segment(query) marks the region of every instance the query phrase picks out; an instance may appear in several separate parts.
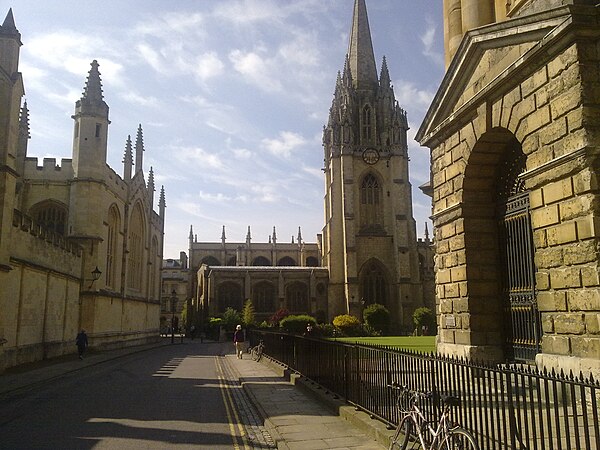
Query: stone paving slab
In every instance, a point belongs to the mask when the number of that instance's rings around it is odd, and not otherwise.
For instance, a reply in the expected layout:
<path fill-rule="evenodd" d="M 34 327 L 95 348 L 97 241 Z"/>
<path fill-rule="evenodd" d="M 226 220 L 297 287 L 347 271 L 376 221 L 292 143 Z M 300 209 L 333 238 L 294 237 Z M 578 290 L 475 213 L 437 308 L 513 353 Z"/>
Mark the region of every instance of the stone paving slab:
<path fill-rule="evenodd" d="M 278 449 L 289 450 L 335 449 L 368 450 L 379 450 L 386 448 L 355 427 L 352 423 L 337 415 L 326 406 L 304 392 L 267 364 L 249 359 L 238 360 L 234 355 L 227 355 L 226 358 L 232 370 L 238 374 L 240 383 L 259 410 L 265 421 L 265 425 L 275 440 Z"/>

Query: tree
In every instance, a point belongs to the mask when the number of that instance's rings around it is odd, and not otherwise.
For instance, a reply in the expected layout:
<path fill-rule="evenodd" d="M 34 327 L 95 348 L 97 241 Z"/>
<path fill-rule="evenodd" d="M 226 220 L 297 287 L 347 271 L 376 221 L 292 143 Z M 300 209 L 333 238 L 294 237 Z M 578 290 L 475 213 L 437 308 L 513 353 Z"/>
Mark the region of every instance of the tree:
<path fill-rule="evenodd" d="M 237 325 L 243 323 L 239 312 L 229 307 L 224 311 L 222 323 L 228 331 L 232 331 Z"/>
<path fill-rule="evenodd" d="M 242 320 L 245 326 L 248 327 L 254 325 L 255 321 L 255 312 L 253 304 L 251 299 L 247 299 L 244 305 L 244 307 L 242 313 Z"/>
<path fill-rule="evenodd" d="M 351 315 L 345 314 L 334 317 L 333 324 L 335 328 L 345 335 L 350 336 L 355 336 L 360 334 L 361 325 L 359 319 Z"/>
<path fill-rule="evenodd" d="M 366 325 L 370 331 L 381 334 L 387 334 L 390 322 L 390 314 L 388 310 L 383 305 L 379 304 L 371 304 L 366 307 L 363 312 L 363 318 Z"/>
<path fill-rule="evenodd" d="M 434 328 L 436 324 L 435 320 L 435 316 L 433 312 L 430 308 L 425 307 L 421 307 L 416 309 L 413 314 L 413 321 L 416 327 L 418 332 L 423 329 L 424 326 L 428 330 Z"/>

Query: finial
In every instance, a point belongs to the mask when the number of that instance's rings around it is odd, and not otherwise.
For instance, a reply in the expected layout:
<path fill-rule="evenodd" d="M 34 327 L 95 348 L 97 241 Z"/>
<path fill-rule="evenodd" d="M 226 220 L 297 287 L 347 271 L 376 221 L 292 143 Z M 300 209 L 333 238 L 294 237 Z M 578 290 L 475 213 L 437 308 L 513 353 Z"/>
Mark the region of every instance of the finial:
<path fill-rule="evenodd" d="M 133 164 L 132 148 L 132 144 L 131 137 L 129 134 L 126 141 L 126 145 L 123 160 L 122 162 L 127 165 L 128 164 Z"/>
<path fill-rule="evenodd" d="M 148 189 L 152 192 L 156 191 L 155 190 L 154 179 L 153 167 L 151 165 L 148 178 Z"/>
<path fill-rule="evenodd" d="M 428 225 L 426 221 L 425 224 L 425 240 L 428 241 L 429 241 L 429 236 Z"/>
<path fill-rule="evenodd" d="M 142 126 L 140 123 L 137 130 L 136 145 L 135 143 L 136 161 L 136 172 L 141 172 L 143 164 L 143 152 L 145 151 L 144 147 L 143 136 Z"/>
<path fill-rule="evenodd" d="M 193 227 L 194 226 L 190 225 L 190 229 L 189 238 L 191 240 L 193 240 Z"/>
<path fill-rule="evenodd" d="M 30 136 L 29 116 L 29 112 L 27 104 L 27 101 L 25 101 L 22 108 L 21 109 L 19 123 L 20 130 L 29 140 Z"/>
<path fill-rule="evenodd" d="M 299 225 L 298 229 L 298 233 L 297 240 L 298 244 L 301 244 L 302 243 L 302 239 L 301 228 Z"/>
<path fill-rule="evenodd" d="M 225 225 L 222 226 L 222 231 L 221 240 L 223 244 L 224 244 L 226 240 Z"/>
<path fill-rule="evenodd" d="M 381 69 L 380 80 L 380 86 L 385 87 L 389 87 L 391 86 L 391 82 L 388 68 L 386 58 L 384 55 Z"/>
<path fill-rule="evenodd" d="M 164 185 L 160 187 L 162 188 L 161 189 L 159 203 L 159 207 L 162 208 L 166 208 L 165 194 Z"/>
<path fill-rule="evenodd" d="M 274 226 L 273 225 L 272 242 L 274 244 L 276 244 L 277 240 L 276 227 Z"/>

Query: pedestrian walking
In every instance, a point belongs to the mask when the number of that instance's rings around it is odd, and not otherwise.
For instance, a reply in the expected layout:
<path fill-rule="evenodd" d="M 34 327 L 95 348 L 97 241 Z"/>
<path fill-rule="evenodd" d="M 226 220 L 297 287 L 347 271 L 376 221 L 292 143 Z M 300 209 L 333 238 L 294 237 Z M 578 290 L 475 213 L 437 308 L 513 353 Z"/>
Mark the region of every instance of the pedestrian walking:
<path fill-rule="evenodd" d="M 236 330 L 233 337 L 233 341 L 235 346 L 236 352 L 238 359 L 242 359 L 243 352 L 244 336 L 243 330 L 241 325 L 237 325 Z"/>
<path fill-rule="evenodd" d="M 304 336 L 309 337 L 313 336 L 312 335 L 312 324 L 310 323 L 308 323 L 306 327 L 306 332 L 305 330 Z"/>
<path fill-rule="evenodd" d="M 88 347 L 88 340 L 87 335 L 84 329 L 83 329 L 77 334 L 76 341 L 76 345 L 78 349 L 78 351 L 79 359 L 83 359 L 83 356 L 87 347 Z"/>

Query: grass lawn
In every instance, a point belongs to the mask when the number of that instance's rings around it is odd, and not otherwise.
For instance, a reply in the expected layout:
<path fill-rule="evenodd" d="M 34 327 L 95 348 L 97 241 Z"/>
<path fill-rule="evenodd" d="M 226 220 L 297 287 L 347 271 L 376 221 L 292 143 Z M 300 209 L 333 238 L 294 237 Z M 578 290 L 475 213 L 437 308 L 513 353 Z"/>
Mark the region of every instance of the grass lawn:
<path fill-rule="evenodd" d="M 407 350 L 415 351 L 424 353 L 435 352 L 435 336 L 387 336 L 383 337 L 350 337 L 338 338 L 335 340 L 351 343 L 357 343 L 389 346 Z"/>

